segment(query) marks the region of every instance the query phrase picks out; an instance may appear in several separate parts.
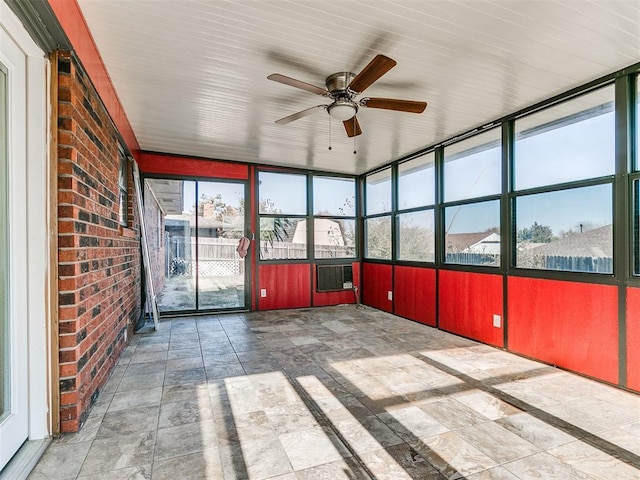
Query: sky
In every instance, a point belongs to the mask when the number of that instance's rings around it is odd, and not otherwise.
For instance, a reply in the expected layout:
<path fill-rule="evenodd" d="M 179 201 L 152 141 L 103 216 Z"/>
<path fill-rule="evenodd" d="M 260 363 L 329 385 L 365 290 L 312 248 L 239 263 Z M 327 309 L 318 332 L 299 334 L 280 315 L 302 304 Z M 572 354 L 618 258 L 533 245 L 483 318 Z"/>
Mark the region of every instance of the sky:
<path fill-rule="evenodd" d="M 198 182 L 198 193 L 200 197 L 203 194 L 210 196 L 215 196 L 218 192 L 222 194 L 223 202 L 236 208 L 240 207 L 240 201 L 244 196 L 244 183 L 232 183 L 226 182 L 204 181 L 202 180 Z M 191 213 L 196 200 L 195 193 L 195 181 L 184 181 L 184 188 L 183 192 L 184 204 L 184 209 L 183 213 Z"/>

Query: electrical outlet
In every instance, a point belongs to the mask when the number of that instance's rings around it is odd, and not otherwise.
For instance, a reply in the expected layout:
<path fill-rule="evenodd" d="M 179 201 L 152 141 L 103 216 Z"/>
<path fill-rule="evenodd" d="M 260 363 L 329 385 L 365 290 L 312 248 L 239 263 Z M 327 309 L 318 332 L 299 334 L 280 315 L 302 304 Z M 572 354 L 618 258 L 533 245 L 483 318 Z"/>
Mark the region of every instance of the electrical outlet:
<path fill-rule="evenodd" d="M 260 296 L 264 298 L 265 297 L 267 296 L 267 290 L 265 289 L 261 289 L 260 292 Z"/>
<path fill-rule="evenodd" d="M 388 291 L 388 300 L 391 301 L 393 300 L 393 293 L 392 291 Z"/>
<path fill-rule="evenodd" d="M 493 326 L 497 328 L 500 328 L 501 326 L 501 316 L 497 314 L 494 314 L 493 317 Z"/>

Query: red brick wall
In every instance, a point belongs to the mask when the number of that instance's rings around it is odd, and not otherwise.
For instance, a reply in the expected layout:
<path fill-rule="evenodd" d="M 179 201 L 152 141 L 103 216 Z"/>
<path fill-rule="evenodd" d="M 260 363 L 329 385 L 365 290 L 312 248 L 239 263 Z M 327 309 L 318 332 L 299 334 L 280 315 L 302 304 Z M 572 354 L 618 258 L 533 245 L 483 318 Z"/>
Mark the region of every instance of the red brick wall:
<path fill-rule="evenodd" d="M 60 409 L 61 432 L 73 432 L 80 429 L 125 346 L 140 312 L 140 253 L 137 216 L 134 201 L 134 192 L 129 167 L 129 229 L 119 226 L 118 183 L 119 159 L 117 133 L 113 124 L 89 80 L 70 53 L 61 53 L 58 62 L 58 213 Z"/>
<path fill-rule="evenodd" d="M 153 285 L 157 295 L 163 291 L 166 267 L 166 255 L 164 233 L 164 224 L 165 216 L 160 207 L 156 198 L 148 186 L 144 181 L 144 201 L 145 205 L 144 212 L 147 241 L 149 249 L 150 263 L 153 279 Z"/>

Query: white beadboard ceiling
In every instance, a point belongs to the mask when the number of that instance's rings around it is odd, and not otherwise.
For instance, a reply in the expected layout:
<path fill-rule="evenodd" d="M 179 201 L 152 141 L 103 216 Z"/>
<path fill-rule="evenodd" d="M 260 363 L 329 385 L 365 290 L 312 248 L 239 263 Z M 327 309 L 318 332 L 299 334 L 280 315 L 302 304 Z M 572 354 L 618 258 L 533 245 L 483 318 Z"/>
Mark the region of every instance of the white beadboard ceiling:
<path fill-rule="evenodd" d="M 219 0 L 79 0 L 80 6 L 138 140 L 143 150 L 352 174 L 359 174 L 640 61 L 640 0 L 460 0 L 456 1 L 382 0 L 225 1 Z M 353 155 L 354 141 L 346 137 L 341 121 L 330 122 L 328 114 L 322 110 L 284 126 L 273 123 L 277 119 L 315 105 L 327 103 L 323 97 L 267 80 L 269 73 L 280 73 L 324 88 L 324 77 L 339 71 L 359 72 L 378 52 L 396 60 L 398 65 L 367 90 L 365 96 L 428 101 L 428 108 L 422 115 L 361 108 L 358 116 L 363 132 L 357 139 L 357 154 Z"/>

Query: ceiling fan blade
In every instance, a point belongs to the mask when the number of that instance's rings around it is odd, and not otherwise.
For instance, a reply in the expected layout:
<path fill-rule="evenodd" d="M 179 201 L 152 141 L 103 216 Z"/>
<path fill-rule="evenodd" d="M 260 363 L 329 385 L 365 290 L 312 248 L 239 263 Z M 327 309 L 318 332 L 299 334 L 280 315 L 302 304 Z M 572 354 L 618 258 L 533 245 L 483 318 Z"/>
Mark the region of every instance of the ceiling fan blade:
<path fill-rule="evenodd" d="M 349 138 L 362 134 L 362 131 L 356 116 L 350 119 L 343 122 L 347 135 Z"/>
<path fill-rule="evenodd" d="M 390 58 L 380 54 L 378 54 L 350 83 L 348 89 L 355 93 L 361 93 L 396 65 L 396 61 Z"/>
<path fill-rule="evenodd" d="M 384 98 L 365 98 L 360 101 L 361 105 L 368 108 L 372 108 L 392 110 L 413 113 L 421 113 L 428 107 L 426 102 L 404 100 Z"/>
<path fill-rule="evenodd" d="M 317 105 L 290 115 L 275 121 L 276 124 L 284 125 L 296 120 L 312 114 L 319 108 L 325 108 L 327 105 Z"/>
<path fill-rule="evenodd" d="M 276 48 L 267 50 L 266 54 L 268 59 L 272 61 L 276 62 L 290 70 L 294 70 L 304 72 L 311 77 L 324 78 L 327 74 L 309 63 L 303 57 L 298 57 L 283 50 Z"/>
<path fill-rule="evenodd" d="M 328 95 L 327 89 L 318 87 L 314 85 L 279 74 L 272 74 L 267 77 L 270 80 L 301 89 L 319 95 Z"/>

